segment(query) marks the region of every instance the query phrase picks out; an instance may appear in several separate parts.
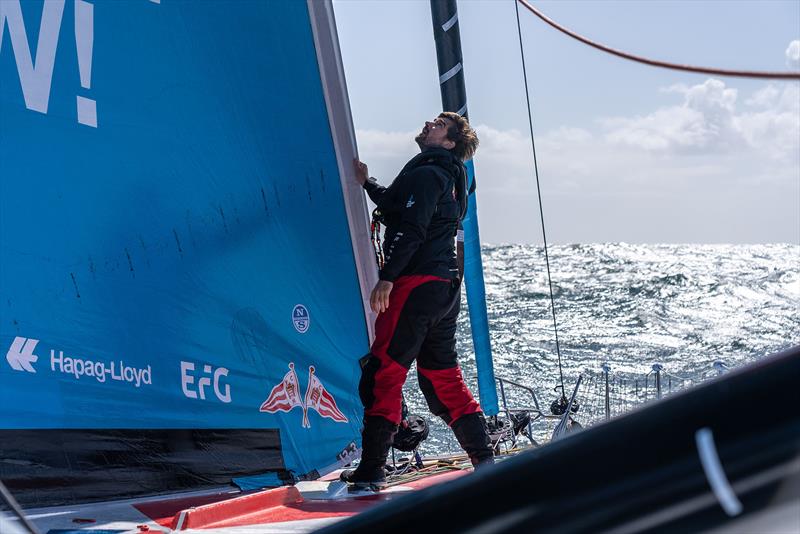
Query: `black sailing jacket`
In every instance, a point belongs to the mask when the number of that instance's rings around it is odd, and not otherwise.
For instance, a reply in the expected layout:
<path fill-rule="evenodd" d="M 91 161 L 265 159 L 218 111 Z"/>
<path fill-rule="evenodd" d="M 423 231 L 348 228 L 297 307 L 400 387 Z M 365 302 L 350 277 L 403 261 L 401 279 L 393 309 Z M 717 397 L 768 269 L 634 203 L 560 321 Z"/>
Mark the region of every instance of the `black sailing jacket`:
<path fill-rule="evenodd" d="M 385 260 L 384 266 L 380 273 L 380 280 L 393 281 L 402 275 L 425 274 L 450 279 L 458 278 L 455 239 L 459 221 L 465 216 L 467 207 L 467 174 L 464 165 L 447 149 L 431 149 L 416 156 L 408 162 L 389 187 L 379 186 L 372 178 L 363 186 L 381 214 L 381 222 L 386 225 L 383 248 Z"/>

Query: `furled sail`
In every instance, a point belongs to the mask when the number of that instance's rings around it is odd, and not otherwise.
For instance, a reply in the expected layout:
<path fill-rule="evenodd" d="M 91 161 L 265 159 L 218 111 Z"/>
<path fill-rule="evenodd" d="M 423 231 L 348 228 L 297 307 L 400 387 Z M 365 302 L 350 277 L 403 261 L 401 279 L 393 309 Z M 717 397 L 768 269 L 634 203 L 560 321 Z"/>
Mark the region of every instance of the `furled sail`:
<path fill-rule="evenodd" d="M 0 341 L 0 477 L 24 505 L 43 505 L 222 484 L 263 473 L 254 485 L 315 475 L 343 463 L 356 451 L 361 415 L 357 393 L 358 359 L 369 350 L 369 332 L 365 290 L 376 279 L 363 196 L 349 173 L 355 146 L 331 7 L 329 2 L 210 1 L 195 3 L 149 0 L 107 2 L 3 0 L 0 4 Z"/>

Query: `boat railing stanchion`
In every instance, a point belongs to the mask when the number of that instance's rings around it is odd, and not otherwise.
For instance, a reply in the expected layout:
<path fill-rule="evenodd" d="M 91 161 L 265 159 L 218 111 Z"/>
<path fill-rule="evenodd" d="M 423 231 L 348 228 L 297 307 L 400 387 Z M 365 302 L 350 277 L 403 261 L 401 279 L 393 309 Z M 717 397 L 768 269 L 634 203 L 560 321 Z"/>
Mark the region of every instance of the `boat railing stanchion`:
<path fill-rule="evenodd" d="M 605 418 L 606 420 L 610 419 L 610 400 L 609 379 L 609 375 L 611 368 L 607 363 L 603 363 L 602 366 L 605 384 Z"/>
<path fill-rule="evenodd" d="M 506 398 L 503 378 L 497 376 L 497 380 L 499 385 L 504 412 L 505 411 L 507 415 L 508 413 L 507 398 Z"/>
<path fill-rule="evenodd" d="M 512 442 L 512 449 L 516 444 L 516 437 L 513 430 L 514 428 L 514 423 L 510 412 L 508 408 L 504 385 L 504 381 L 502 377 L 497 377 L 498 382 L 500 387 L 500 391 L 504 410 L 510 426 L 511 432 L 510 431 Z"/>
<path fill-rule="evenodd" d="M 656 398 L 660 400 L 662 396 L 661 385 L 661 371 L 663 370 L 663 366 L 660 364 L 655 364 L 651 367 L 655 375 Z"/>
<path fill-rule="evenodd" d="M 520 388 L 530 393 L 534 403 L 536 412 L 542 414 L 539 401 L 534 389 L 530 387 L 514 381 L 507 378 L 503 378 L 496 376 L 495 378 L 498 382 L 502 379 L 503 383 L 512 385 L 516 387 Z"/>
<path fill-rule="evenodd" d="M 527 425 L 528 427 L 528 438 L 531 443 L 532 444 L 536 444 L 534 440 L 533 434 L 532 423 L 532 417 L 531 419 L 529 416 Z"/>
<path fill-rule="evenodd" d="M 502 405 L 502 409 L 509 424 L 508 431 L 512 441 L 511 446 L 515 447 L 518 441 L 514 430 L 514 424 L 513 413 L 518 412 L 530 415 L 527 426 L 529 438 L 532 444 L 537 445 L 536 441 L 533 438 L 533 429 L 532 422 L 541 418 L 548 418 L 548 416 L 542 412 L 535 390 L 531 387 L 507 378 L 495 375 L 495 379 L 499 385 L 500 399 Z M 517 408 L 509 408 L 509 401 L 505 390 L 507 385 L 517 387 L 529 393 L 533 399 L 534 407 L 524 406 Z M 496 417 L 501 416 L 499 413 Z"/>

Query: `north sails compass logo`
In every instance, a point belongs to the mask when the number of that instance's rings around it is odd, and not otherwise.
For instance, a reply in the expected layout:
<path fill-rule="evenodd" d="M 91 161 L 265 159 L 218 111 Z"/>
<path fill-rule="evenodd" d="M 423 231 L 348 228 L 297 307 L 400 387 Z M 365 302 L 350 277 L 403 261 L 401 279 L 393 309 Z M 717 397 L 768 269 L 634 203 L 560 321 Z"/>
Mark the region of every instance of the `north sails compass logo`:
<path fill-rule="evenodd" d="M 273 388 L 267 400 L 263 403 L 258 411 L 270 413 L 288 412 L 297 407 L 303 410 L 302 428 L 311 428 L 307 410 L 312 409 L 323 417 L 332 419 L 337 422 L 345 423 L 349 421 L 339 409 L 334 398 L 315 375 L 315 366 L 309 366 L 309 378 L 305 396 L 301 398 L 299 393 L 300 385 L 294 369 L 294 362 L 289 362 L 289 370 L 280 383 Z"/>
<path fill-rule="evenodd" d="M 310 326 L 310 317 L 307 308 L 301 304 L 297 304 L 292 311 L 292 321 L 295 328 L 301 334 L 307 332 Z"/>

